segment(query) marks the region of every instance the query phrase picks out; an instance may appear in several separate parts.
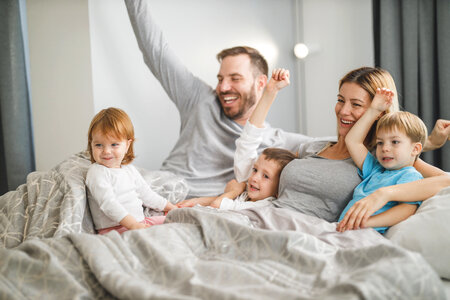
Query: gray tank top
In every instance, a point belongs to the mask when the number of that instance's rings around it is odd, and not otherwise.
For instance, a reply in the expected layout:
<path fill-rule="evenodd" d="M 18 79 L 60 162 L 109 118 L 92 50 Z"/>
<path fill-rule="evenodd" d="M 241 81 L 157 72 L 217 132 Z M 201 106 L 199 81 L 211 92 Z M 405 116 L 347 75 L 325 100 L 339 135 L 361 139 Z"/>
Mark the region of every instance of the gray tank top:
<path fill-rule="evenodd" d="M 279 198 L 273 201 L 273 206 L 284 208 L 288 208 L 332 222 L 337 221 L 340 214 L 347 204 L 352 198 L 354 188 L 362 181 L 357 173 L 357 168 L 354 164 L 351 158 L 340 160 L 333 160 L 324 158 L 316 155 L 328 142 L 321 142 L 314 142 L 301 145 L 299 152 L 299 159 L 296 159 L 289 163 L 283 170 L 280 177 L 279 192 Z"/>

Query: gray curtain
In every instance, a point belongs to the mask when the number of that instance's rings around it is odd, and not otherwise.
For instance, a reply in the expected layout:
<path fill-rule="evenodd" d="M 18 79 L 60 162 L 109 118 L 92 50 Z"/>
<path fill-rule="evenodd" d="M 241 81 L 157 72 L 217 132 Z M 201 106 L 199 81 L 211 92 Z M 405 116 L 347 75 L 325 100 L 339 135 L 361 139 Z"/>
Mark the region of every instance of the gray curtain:
<path fill-rule="evenodd" d="M 34 154 L 33 147 L 29 84 L 27 68 L 27 49 L 25 0 L 1 0 L 0 5 L 0 194 L 13 189 L 25 182 L 27 173 L 35 170 Z"/>
<path fill-rule="evenodd" d="M 440 118 L 450 120 L 450 0 L 373 0 L 374 24 L 375 64 L 391 72 L 396 83 L 399 95 L 400 104 L 404 110 L 411 112 L 421 117 L 431 132 L 436 120 Z M 422 154 L 424 160 L 446 171 L 450 171 L 450 143 L 441 149 Z"/>

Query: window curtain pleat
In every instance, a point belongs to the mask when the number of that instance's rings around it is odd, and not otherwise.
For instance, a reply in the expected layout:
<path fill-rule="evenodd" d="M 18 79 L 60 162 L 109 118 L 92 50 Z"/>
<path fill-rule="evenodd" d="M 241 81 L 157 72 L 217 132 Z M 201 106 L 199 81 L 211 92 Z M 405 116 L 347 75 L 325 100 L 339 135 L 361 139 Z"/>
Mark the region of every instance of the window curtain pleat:
<path fill-rule="evenodd" d="M 27 58 L 27 46 L 25 0 L 2 0 L 0 4 L 0 119 L 0 187 L 0 194 L 16 188 L 21 184 L 25 183 L 27 174 L 35 170 L 35 166 L 32 133 L 29 82 Z"/>
<path fill-rule="evenodd" d="M 392 74 L 396 83 L 399 95 L 399 99 L 402 109 L 418 115 L 426 123 L 430 133 L 437 119 L 450 119 L 450 1 L 446 0 L 373 0 L 373 14 L 375 54 L 375 62 L 376 66 L 386 69 Z M 450 143 L 440 149 L 422 154 L 422 159 L 446 171 L 450 171 Z"/>

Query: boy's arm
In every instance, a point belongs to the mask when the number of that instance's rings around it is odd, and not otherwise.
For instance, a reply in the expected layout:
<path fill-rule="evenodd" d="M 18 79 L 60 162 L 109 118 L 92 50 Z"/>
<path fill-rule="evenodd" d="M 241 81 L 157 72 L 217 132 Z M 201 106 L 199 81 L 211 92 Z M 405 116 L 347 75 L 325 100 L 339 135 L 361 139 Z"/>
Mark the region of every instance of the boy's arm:
<path fill-rule="evenodd" d="M 353 126 L 347 134 L 345 138 L 345 142 L 348 150 L 356 166 L 362 171 L 363 164 L 368 152 L 368 148 L 364 145 L 364 141 L 372 125 L 379 115 L 379 113 L 376 109 L 369 108 Z"/>
<path fill-rule="evenodd" d="M 211 206 L 217 208 L 219 208 L 223 199 L 225 198 L 234 199 L 244 192 L 246 187 L 246 183 L 240 183 L 233 179 L 227 183 L 224 193 L 216 198 L 210 205 Z"/>
<path fill-rule="evenodd" d="M 418 205 L 414 204 L 409 204 L 403 203 L 395 206 L 381 213 L 374 216 L 369 217 L 369 219 L 365 222 L 361 223 L 361 228 L 372 227 L 389 227 L 395 225 L 404 220 L 415 213 L 417 209 Z"/>
<path fill-rule="evenodd" d="M 238 182 L 245 182 L 250 177 L 252 168 L 258 157 L 258 148 L 262 142 L 263 128 L 258 128 L 247 122 L 242 130 L 241 135 L 236 141 L 236 149 L 234 155 L 234 161 L 233 166 L 235 177 Z"/>
<path fill-rule="evenodd" d="M 279 90 L 289 84 L 289 71 L 281 69 L 274 70 L 271 78 L 266 87 L 260 100 L 259 101 L 248 122 L 245 126 L 240 136 L 236 141 L 236 150 L 234 156 L 234 171 L 236 179 L 240 182 L 243 182 L 247 180 L 251 173 L 251 169 L 258 156 L 257 150 L 262 141 L 262 129 L 264 126 L 264 122 L 270 108 Z"/>
<path fill-rule="evenodd" d="M 259 102 L 258 103 L 249 120 L 250 123 L 259 128 L 263 127 L 267 115 L 273 102 L 275 99 L 278 92 L 283 88 L 290 84 L 290 75 L 288 70 L 282 69 L 275 69 L 272 74 L 272 76 L 267 85 Z"/>
<path fill-rule="evenodd" d="M 376 94 L 372 101 L 370 107 L 366 111 L 354 125 L 347 134 L 345 140 L 348 150 L 354 162 L 359 169 L 362 169 L 363 164 L 368 152 L 368 148 L 364 145 L 364 141 L 371 127 L 380 115 L 382 113 L 390 106 L 392 102 L 393 92 L 386 89 L 377 89 Z"/>
<path fill-rule="evenodd" d="M 349 210 L 339 225 L 343 228 L 351 229 L 360 227 L 360 224 L 365 222 L 375 212 L 385 205 L 388 201 L 410 202 L 419 201 L 423 201 L 433 196 L 443 188 L 450 186 L 450 175 L 444 175 L 431 177 L 411 182 L 380 188 L 368 196 L 356 202 Z"/>

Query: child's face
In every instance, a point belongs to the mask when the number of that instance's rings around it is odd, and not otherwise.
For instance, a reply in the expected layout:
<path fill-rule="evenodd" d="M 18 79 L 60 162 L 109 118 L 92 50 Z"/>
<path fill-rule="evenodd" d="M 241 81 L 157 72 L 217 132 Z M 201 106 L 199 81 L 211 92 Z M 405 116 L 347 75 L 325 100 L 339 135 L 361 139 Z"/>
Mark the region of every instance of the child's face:
<path fill-rule="evenodd" d="M 378 161 L 385 169 L 394 170 L 400 169 L 407 166 L 411 166 L 414 164 L 415 158 L 420 152 L 422 148 L 421 143 L 413 143 L 406 133 L 400 130 L 394 129 L 390 130 L 380 130 L 377 134 L 376 156 Z"/>
<path fill-rule="evenodd" d="M 278 188 L 280 168 L 279 164 L 274 160 L 266 160 L 264 155 L 260 155 L 253 167 L 251 175 L 248 180 L 247 184 L 247 188 L 248 196 L 252 201 L 261 200 L 273 196 L 277 196 Z"/>
<path fill-rule="evenodd" d="M 110 136 L 104 135 L 98 130 L 94 130 L 92 134 L 92 141 L 91 145 L 93 158 L 99 164 L 109 168 L 120 168 L 122 161 L 128 150 L 130 144 L 130 140 L 122 139 L 115 138 Z"/>

